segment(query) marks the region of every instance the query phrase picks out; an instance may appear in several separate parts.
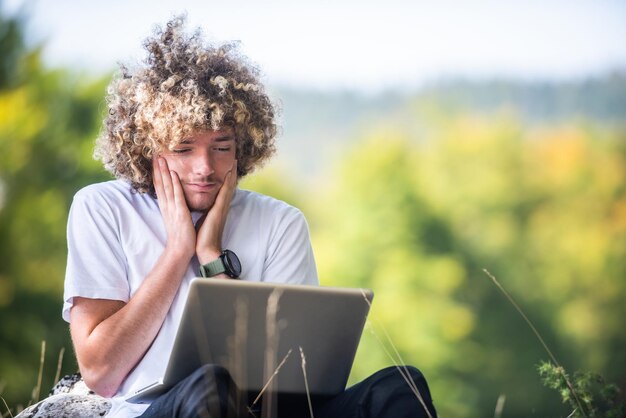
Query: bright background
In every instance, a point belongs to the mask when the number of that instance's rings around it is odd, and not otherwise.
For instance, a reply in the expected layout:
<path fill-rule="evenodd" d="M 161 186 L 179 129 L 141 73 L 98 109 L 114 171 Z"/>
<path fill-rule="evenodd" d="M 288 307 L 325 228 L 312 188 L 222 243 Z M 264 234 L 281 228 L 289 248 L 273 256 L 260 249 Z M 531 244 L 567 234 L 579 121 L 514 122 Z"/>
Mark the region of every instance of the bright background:
<path fill-rule="evenodd" d="M 75 0 L 36 1 L 5 0 L 5 10 L 25 9 L 32 16 L 27 27 L 30 41 L 45 41 L 44 61 L 52 66 L 66 66 L 101 72 L 113 69 L 117 61 L 136 59 L 142 55 L 141 42 L 156 23 L 165 21 L 175 13 L 188 12 L 190 27 L 201 27 L 207 35 L 222 40 L 242 40 L 244 51 L 260 65 L 271 83 L 330 89 L 347 88 L 369 91 L 392 87 L 420 86 L 425 82 L 447 76 L 536 78 L 558 80 L 598 74 L 612 68 L 622 68 L 626 63 L 626 6 L 623 1 L 546 1 L 535 0 L 512 2 L 490 1 L 328 1 L 304 2 L 283 0 L 265 1 L 242 0 L 225 2 L 201 0 L 183 0 L 175 2 L 129 1 L 86 2 Z"/>
<path fill-rule="evenodd" d="M 434 2 L 223 2 L 197 1 L 155 2 L 3 1 L 0 8 L 0 392 L 13 410 L 28 402 L 38 377 L 40 341 L 47 340 L 42 389 L 43 395 L 53 383 L 59 350 L 67 348 L 61 372 L 76 371 L 66 325 L 60 317 L 66 251 L 65 224 L 72 196 L 83 185 L 110 178 L 90 156 L 102 120 L 105 87 L 118 61 L 134 63 L 142 59 L 141 43 L 155 25 L 186 9 L 190 29 L 200 25 L 207 36 L 222 40 L 240 39 L 243 51 L 260 66 L 273 96 L 282 109 L 278 157 L 242 185 L 279 197 L 301 208 L 308 218 L 322 284 L 371 287 L 377 295 L 350 381 L 356 381 L 391 363 L 375 336 L 388 332 L 405 362 L 416 365 L 427 375 L 441 417 L 492 417 L 499 396 L 506 397 L 502 416 L 567 417 L 572 410 L 560 404 L 558 393 L 543 387 L 535 367 L 548 356 L 528 328 L 481 269 L 488 268 L 524 308 L 567 371 L 596 371 L 626 390 L 626 333 L 622 324 L 626 313 L 626 74 L 626 4 L 620 1 Z"/>

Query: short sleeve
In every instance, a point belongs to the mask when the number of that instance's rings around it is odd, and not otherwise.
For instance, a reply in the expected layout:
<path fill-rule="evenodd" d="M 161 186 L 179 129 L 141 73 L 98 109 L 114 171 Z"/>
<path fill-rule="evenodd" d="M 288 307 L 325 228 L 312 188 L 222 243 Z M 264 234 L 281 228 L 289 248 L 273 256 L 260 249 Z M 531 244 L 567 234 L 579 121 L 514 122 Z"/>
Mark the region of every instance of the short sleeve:
<path fill-rule="evenodd" d="M 69 322 L 70 317 L 69 312 L 72 306 L 74 297 L 128 301 L 130 292 L 127 277 L 127 263 L 121 244 L 119 222 L 120 213 L 116 209 L 114 203 L 95 190 L 83 189 L 75 195 L 69 214 L 67 229 L 68 255 L 64 291 L 63 319 Z"/>
<path fill-rule="evenodd" d="M 265 281 L 287 283 L 317 285 L 318 281 L 317 271 L 306 220 L 302 212 L 290 206 L 289 212 L 281 220 L 272 232 L 265 262 L 263 276 Z"/>

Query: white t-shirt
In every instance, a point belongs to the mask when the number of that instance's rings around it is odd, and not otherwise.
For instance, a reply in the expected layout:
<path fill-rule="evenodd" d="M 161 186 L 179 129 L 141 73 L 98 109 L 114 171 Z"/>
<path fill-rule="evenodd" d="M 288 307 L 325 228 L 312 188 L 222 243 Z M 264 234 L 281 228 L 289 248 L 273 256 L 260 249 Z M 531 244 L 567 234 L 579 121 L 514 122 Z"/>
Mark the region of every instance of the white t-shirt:
<path fill-rule="evenodd" d="M 73 297 L 129 301 L 153 267 L 164 249 L 167 235 L 157 200 L 148 194 L 134 192 L 128 183 L 117 180 L 92 185 L 80 190 L 75 196 L 70 211 L 68 223 L 68 255 L 62 317 L 69 322 Z M 242 264 L 241 280 L 305 284 L 319 284 L 306 220 L 299 210 L 281 201 L 253 192 L 237 189 L 231 203 L 223 234 L 223 247 L 235 251 Z M 142 414 L 148 405 L 132 404 L 123 401 L 124 397 L 162 377 L 180 320 L 190 281 L 199 275 L 199 263 L 193 257 L 159 333 L 143 358 L 123 382 L 113 400 L 113 407 L 108 417 L 133 417 Z M 192 212 L 192 218 L 195 223 L 202 214 Z"/>

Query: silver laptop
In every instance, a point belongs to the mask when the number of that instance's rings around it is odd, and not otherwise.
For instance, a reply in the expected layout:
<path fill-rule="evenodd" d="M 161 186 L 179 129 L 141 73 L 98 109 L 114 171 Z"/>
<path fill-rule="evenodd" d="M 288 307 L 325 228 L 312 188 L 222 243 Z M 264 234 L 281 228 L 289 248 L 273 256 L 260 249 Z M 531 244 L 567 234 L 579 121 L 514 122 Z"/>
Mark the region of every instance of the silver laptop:
<path fill-rule="evenodd" d="M 216 364 L 227 368 L 240 391 L 267 391 L 292 394 L 335 395 L 345 388 L 373 296 L 372 290 L 302 285 L 292 285 L 234 280 L 197 278 L 192 281 L 175 341 L 163 378 L 129 396 L 126 400 L 130 402 L 149 402 L 172 387 L 203 364 Z"/>

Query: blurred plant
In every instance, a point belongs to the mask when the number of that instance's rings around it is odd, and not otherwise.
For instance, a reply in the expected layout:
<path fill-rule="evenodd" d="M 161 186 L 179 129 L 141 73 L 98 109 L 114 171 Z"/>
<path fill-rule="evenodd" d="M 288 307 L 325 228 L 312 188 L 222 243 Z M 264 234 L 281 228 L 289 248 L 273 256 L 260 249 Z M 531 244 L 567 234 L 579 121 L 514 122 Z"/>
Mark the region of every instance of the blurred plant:
<path fill-rule="evenodd" d="M 67 324 L 60 319 L 66 253 L 65 222 L 73 194 L 84 185 L 110 178 L 91 157 L 93 141 L 101 123 L 100 103 L 105 90 L 104 81 L 84 78 L 71 71 L 47 69 L 41 61 L 42 48 L 29 46 L 25 41 L 25 15 L 5 16 L 0 8 L 0 126 L 0 384 L 2 395 L 9 405 L 17 405 L 30 397 L 33 379 L 38 376 L 37 364 L 39 341 L 46 340 L 50 349 L 45 354 L 46 362 L 54 361 L 53 352 L 71 345 Z M 48 388 L 53 376 L 44 375 L 38 382 L 38 388 Z M 75 361 L 63 364 L 63 373 L 73 373 L 76 369 Z"/>
<path fill-rule="evenodd" d="M 552 362 L 543 362 L 538 366 L 538 370 L 544 384 L 548 388 L 555 389 L 560 393 L 563 403 L 569 404 L 574 410 L 567 418 L 622 418 L 626 416 L 626 405 L 619 401 L 619 390 L 616 385 L 605 383 L 604 378 L 596 373 L 576 371 L 573 380 L 569 377 L 564 368 L 560 365 L 540 334 L 534 325 L 512 297 L 491 273 L 485 269 L 484 271 L 527 323 L 552 360 Z"/>
<path fill-rule="evenodd" d="M 539 409 L 546 416 L 558 416 L 563 407 L 550 389 L 538 384 L 536 370 L 530 366 L 545 356 L 539 344 L 529 344 L 528 333 L 516 314 L 482 277 L 482 265 L 507 275 L 507 286 L 532 310 L 537 327 L 546 330 L 544 341 L 563 356 L 563 364 L 578 364 L 581 369 L 598 371 L 612 381 L 626 381 L 625 335 L 622 320 L 626 315 L 626 186 L 626 130 L 624 124 L 607 125 L 593 113 L 569 112 L 556 124 L 527 125 L 514 102 L 502 112 L 476 115 L 471 107 L 451 109 L 434 96 L 412 103 L 409 96 L 394 108 L 377 96 L 362 125 L 347 129 L 363 102 L 352 98 L 341 103 L 330 93 L 331 107 L 304 93 L 297 102 L 285 104 L 285 126 L 310 140 L 293 142 L 304 158 L 290 162 L 286 171 L 276 171 L 274 166 L 242 184 L 299 206 L 308 218 L 322 284 L 373 288 L 377 294 L 371 315 L 384 325 L 404 359 L 426 373 L 441 416 L 463 418 L 488 416 L 499 393 L 507 416 L 527 416 Z M 10 406 L 28 398 L 36 376 L 39 341 L 48 340 L 47 365 L 54 361 L 53 352 L 70 343 L 67 327 L 59 318 L 65 260 L 65 219 L 73 194 L 84 185 L 110 178 L 91 157 L 92 143 L 102 119 L 101 104 L 105 91 L 104 83 L 81 79 L 71 71 L 46 69 L 40 61 L 40 49 L 24 46 L 21 23 L 0 16 L 0 65 L 6 66 L 0 72 L 0 390 Z M 376 341 L 366 333 L 353 368 L 353 382 L 389 364 Z M 615 110 L 612 99 L 626 89 L 624 78 L 613 79 L 609 96 L 597 96 L 588 83 L 574 84 L 587 104 Z M 316 160 L 332 161 L 330 155 L 340 166 L 310 185 L 296 181 L 295 170 L 306 170 Z M 543 116 L 545 100 L 539 94 L 530 108 Z M 298 108 L 306 124 L 289 117 Z M 75 363 L 72 358 L 62 366 L 70 374 Z M 500 89 L 485 87 L 489 95 Z M 44 374 L 42 385 L 46 388 L 49 378 Z M 466 96 L 475 104 L 476 93 Z M 619 111 L 613 119 L 624 120 Z"/>
<path fill-rule="evenodd" d="M 605 382 L 604 378 L 598 374 L 578 371 L 574 373 L 573 379 L 569 377 L 563 367 L 557 366 L 550 362 L 543 361 L 537 368 L 545 386 L 558 391 L 564 403 L 569 405 L 574 410 L 568 417 L 577 418 L 621 418 L 626 417 L 626 404 L 620 398 L 620 391 L 616 385 Z M 582 406 L 576 401 L 577 397 L 582 402 Z M 572 388 L 568 382 L 572 382 Z"/>
<path fill-rule="evenodd" d="M 569 394 L 574 406 L 579 408 L 583 412 L 583 407 L 578 392 L 574 387 L 565 373 L 564 368 L 561 366 L 541 335 L 532 322 L 523 311 L 517 303 L 512 297 L 493 275 L 488 270 L 482 269 L 504 295 L 511 304 L 522 317 L 531 329 L 556 366 L 555 367 L 564 372 L 561 374 L 562 378 L 562 383 Z M 582 416 L 589 418 L 586 414 Z"/>

